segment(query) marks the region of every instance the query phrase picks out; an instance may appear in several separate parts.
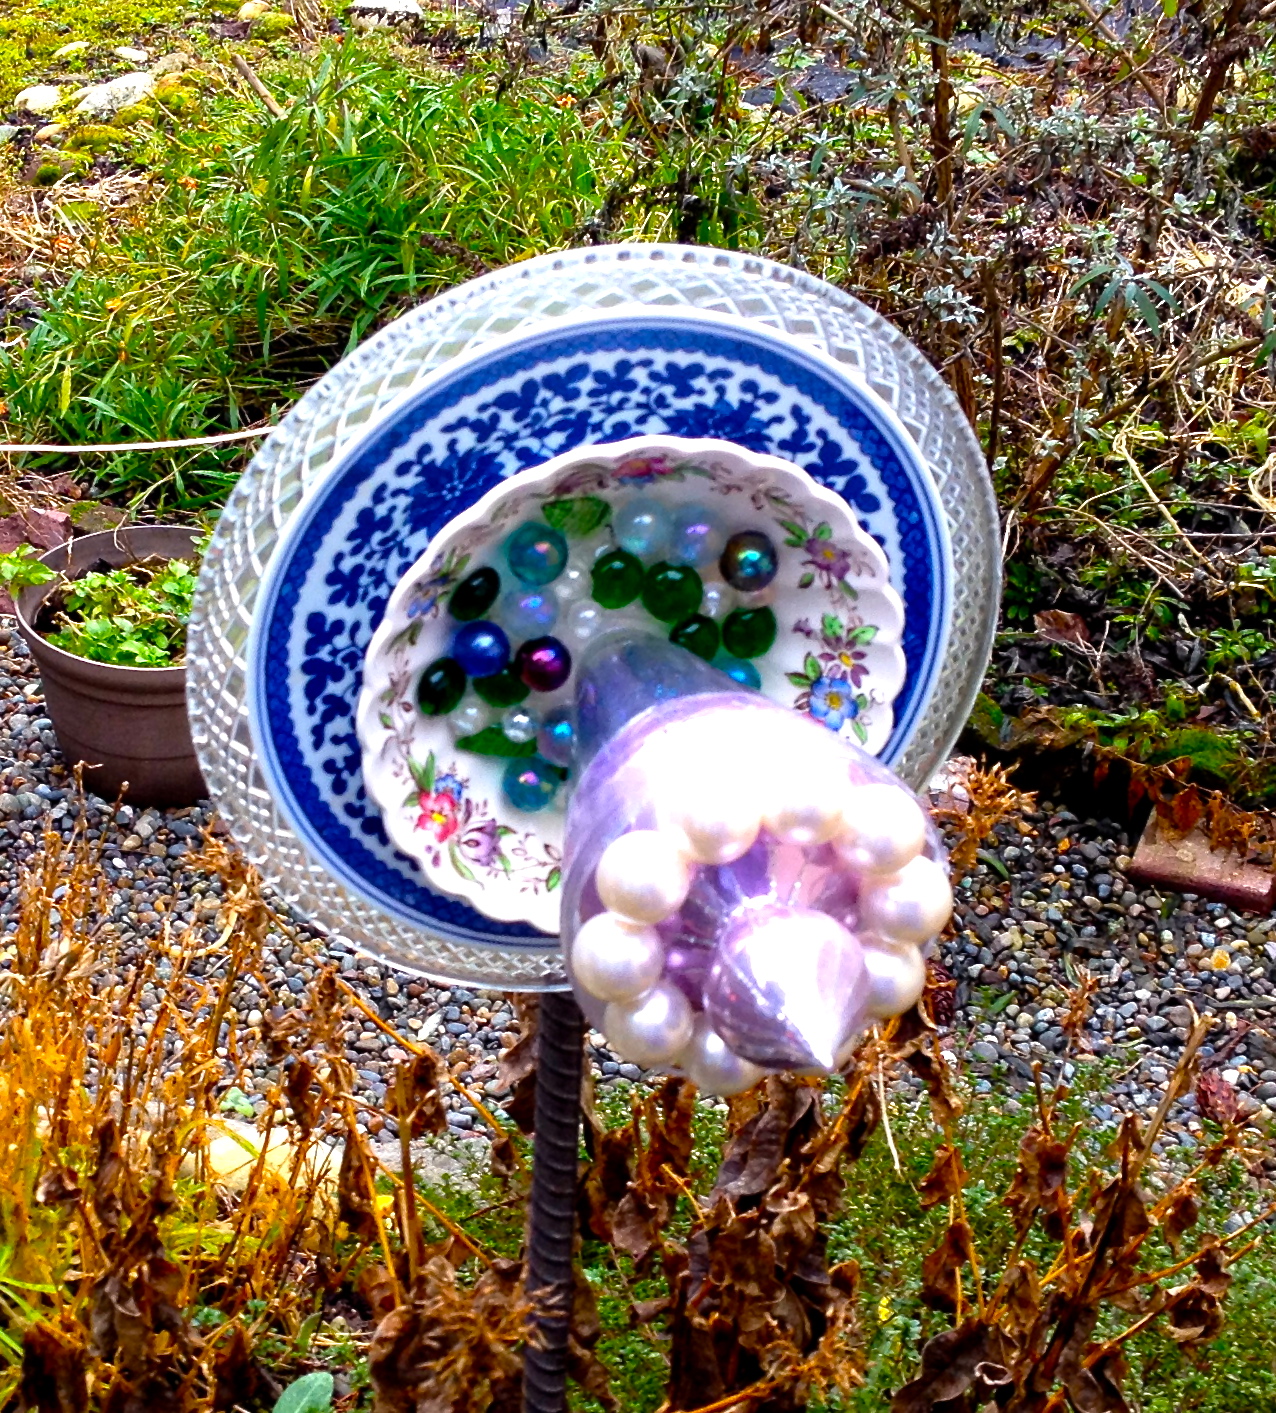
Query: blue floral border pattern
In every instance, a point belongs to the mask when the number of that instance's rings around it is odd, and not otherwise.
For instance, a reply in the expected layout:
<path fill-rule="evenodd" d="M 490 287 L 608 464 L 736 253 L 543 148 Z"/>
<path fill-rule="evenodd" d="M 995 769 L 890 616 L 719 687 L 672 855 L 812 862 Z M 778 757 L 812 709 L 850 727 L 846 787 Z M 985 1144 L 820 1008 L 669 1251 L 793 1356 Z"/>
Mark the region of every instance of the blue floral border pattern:
<path fill-rule="evenodd" d="M 344 458 L 304 503 L 275 553 L 259 600 L 252 642 L 254 735 L 271 788 L 307 847 L 355 891 L 406 919 L 460 939 L 507 947 L 544 937 L 526 925 L 496 923 L 425 886 L 414 863 L 392 848 L 363 789 L 354 719 L 365 651 L 393 586 L 441 527 L 503 478 L 578 446 L 650 433 L 719 438 L 790 459 L 847 500 L 886 551 L 907 612 L 902 643 L 909 674 L 896 703 L 895 734 L 881 757 L 888 762 L 906 737 L 935 673 L 950 600 L 945 522 L 927 473 L 878 419 L 873 401 L 823 363 L 762 330 L 735 329 L 653 309 L 646 314 L 540 331 L 501 345 L 421 389 Z"/>

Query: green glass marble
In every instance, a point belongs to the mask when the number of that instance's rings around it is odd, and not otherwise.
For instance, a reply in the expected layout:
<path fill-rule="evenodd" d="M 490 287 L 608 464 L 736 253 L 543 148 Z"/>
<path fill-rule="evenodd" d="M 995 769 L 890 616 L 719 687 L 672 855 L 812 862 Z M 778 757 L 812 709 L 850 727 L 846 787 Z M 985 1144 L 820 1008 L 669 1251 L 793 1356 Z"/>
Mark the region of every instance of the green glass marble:
<path fill-rule="evenodd" d="M 680 621 L 670 632 L 670 641 L 683 647 L 705 660 L 710 662 L 718 652 L 721 636 L 718 624 L 706 616 L 697 614 Z"/>
<path fill-rule="evenodd" d="M 643 586 L 644 571 L 641 561 L 633 554 L 622 549 L 615 549 L 604 554 L 595 561 L 592 570 L 592 598 L 604 608 L 615 609 L 625 607 L 637 598 Z"/>
<path fill-rule="evenodd" d="M 504 708 L 516 705 L 525 700 L 529 693 L 529 688 L 509 666 L 499 672 L 472 680 L 475 691 L 484 702 L 493 707 Z"/>
<path fill-rule="evenodd" d="M 695 569 L 685 565 L 676 565 L 663 561 L 649 568 L 642 584 L 642 601 L 645 608 L 659 621 L 673 623 L 696 613 L 701 603 L 703 588 L 700 576 Z"/>
<path fill-rule="evenodd" d="M 467 677 L 462 667 L 453 658 L 445 657 L 435 661 L 425 668 L 417 684 L 417 701 L 420 709 L 426 716 L 442 716 L 450 712 L 457 706 L 465 692 Z"/>
<path fill-rule="evenodd" d="M 737 609 L 727 617 L 722 626 L 722 642 L 727 651 L 738 658 L 747 659 L 759 656 L 767 652 L 774 644 L 777 634 L 777 622 L 771 607 Z"/>
<path fill-rule="evenodd" d="M 499 572 L 491 567 L 482 567 L 466 577 L 453 591 L 448 601 L 449 614 L 455 619 L 462 622 L 469 622 L 483 618 L 498 596 L 501 585 Z"/>

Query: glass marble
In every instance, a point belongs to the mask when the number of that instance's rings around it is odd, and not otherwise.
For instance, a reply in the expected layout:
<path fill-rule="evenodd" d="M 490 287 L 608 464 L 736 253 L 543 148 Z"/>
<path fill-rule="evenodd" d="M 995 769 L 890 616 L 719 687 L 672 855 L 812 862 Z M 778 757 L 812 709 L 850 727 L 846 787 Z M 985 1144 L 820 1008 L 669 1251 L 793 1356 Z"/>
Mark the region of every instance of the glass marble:
<path fill-rule="evenodd" d="M 720 652 L 713 660 L 713 665 L 741 685 L 756 690 L 761 689 L 761 676 L 756 666 L 751 662 Z"/>
<path fill-rule="evenodd" d="M 778 571 L 778 555 L 774 543 L 765 533 L 755 530 L 745 530 L 732 535 L 727 541 L 720 558 L 719 565 L 722 576 L 731 587 L 743 592 L 753 592 L 767 587 L 774 579 Z"/>
<path fill-rule="evenodd" d="M 562 573 L 568 558 L 568 545 L 564 534 L 543 523 L 530 521 L 519 526 L 506 541 L 505 552 L 508 564 L 516 579 L 522 584 L 538 587 L 551 583 Z"/>
<path fill-rule="evenodd" d="M 642 602 L 647 611 L 659 621 L 673 623 L 695 613 L 699 608 L 702 595 L 702 581 L 694 568 L 662 561 L 648 569 L 642 584 Z"/>
<path fill-rule="evenodd" d="M 619 506 L 614 512 L 612 526 L 616 541 L 625 550 L 641 558 L 656 559 L 663 557 L 669 544 L 671 527 L 668 513 L 654 498 L 642 497 Z"/>
<path fill-rule="evenodd" d="M 482 701 L 495 708 L 504 708 L 518 704 L 527 698 L 529 689 L 513 669 L 507 666 L 500 671 L 485 677 L 477 678 L 473 681 L 474 690 Z"/>
<path fill-rule="evenodd" d="M 586 601 L 573 605 L 568 614 L 567 621 L 568 631 L 575 640 L 582 643 L 595 636 L 604 624 L 604 611 L 598 604 Z"/>
<path fill-rule="evenodd" d="M 514 668 L 525 684 L 534 691 L 543 692 L 554 691 L 566 682 L 571 672 L 571 654 L 565 644 L 551 636 L 544 636 L 522 643 L 515 654 Z"/>
<path fill-rule="evenodd" d="M 461 622 L 467 622 L 482 618 L 496 600 L 500 590 L 500 576 L 497 570 L 491 567 L 484 567 L 475 571 L 461 581 L 453 591 L 448 601 L 448 610 L 452 617 Z"/>
<path fill-rule="evenodd" d="M 736 593 L 721 581 L 714 580 L 704 584 L 701 606 L 701 612 L 712 619 L 721 620 L 736 606 Z"/>
<path fill-rule="evenodd" d="M 573 763 L 575 755 L 576 736 L 573 710 L 568 706 L 562 706 L 553 709 L 544 716 L 537 734 L 537 743 L 540 754 L 553 764 L 566 767 Z"/>
<path fill-rule="evenodd" d="M 706 661 L 712 661 L 719 650 L 721 636 L 718 624 L 704 614 L 695 614 L 681 621 L 670 632 L 670 640 L 694 653 Z"/>
<path fill-rule="evenodd" d="M 518 745 L 535 739 L 538 731 L 539 721 L 537 714 L 525 706 L 517 705 L 507 710 L 501 720 L 501 727 L 507 738 Z"/>
<path fill-rule="evenodd" d="M 588 567 L 576 562 L 569 562 L 563 573 L 555 583 L 554 592 L 560 607 L 577 601 L 588 596 L 590 589 L 590 571 Z"/>
<path fill-rule="evenodd" d="M 722 642 L 726 650 L 735 657 L 747 659 L 765 654 L 774 644 L 777 634 L 777 624 L 774 612 L 770 607 L 765 606 L 757 608 L 738 609 L 731 613 L 722 625 Z"/>
<path fill-rule="evenodd" d="M 449 716 L 448 723 L 454 734 L 459 738 L 477 734 L 489 724 L 491 714 L 486 707 L 475 702 L 471 702 L 456 708 Z"/>
<path fill-rule="evenodd" d="M 702 504 L 692 503 L 681 506 L 670 516 L 669 548 L 666 556 L 670 562 L 700 569 L 714 564 L 720 557 L 726 541 L 726 529 L 721 516 L 716 510 Z"/>
<path fill-rule="evenodd" d="M 500 671 L 508 665 L 510 658 L 510 642 L 504 631 L 497 625 L 486 620 L 476 620 L 457 629 L 452 640 L 451 655 L 466 673 L 473 677 L 485 677 Z"/>
<path fill-rule="evenodd" d="M 543 635 L 553 628 L 559 615 L 559 603 L 555 589 L 518 587 L 507 592 L 501 600 L 499 612 L 502 624 L 516 640 Z"/>
<path fill-rule="evenodd" d="M 644 581 L 643 563 L 633 554 L 621 548 L 603 553 L 592 566 L 592 595 L 594 600 L 605 608 L 620 609 L 634 601 L 642 590 Z"/>
<path fill-rule="evenodd" d="M 503 792 L 509 804 L 519 811 L 531 813 L 544 809 L 553 801 L 561 783 L 561 778 L 553 765 L 539 756 L 511 759 L 504 771 L 502 781 Z"/>
<path fill-rule="evenodd" d="M 428 665 L 422 673 L 417 686 L 417 701 L 420 709 L 426 716 L 441 716 L 451 712 L 459 703 L 466 689 L 466 672 L 454 658 L 443 657 Z"/>

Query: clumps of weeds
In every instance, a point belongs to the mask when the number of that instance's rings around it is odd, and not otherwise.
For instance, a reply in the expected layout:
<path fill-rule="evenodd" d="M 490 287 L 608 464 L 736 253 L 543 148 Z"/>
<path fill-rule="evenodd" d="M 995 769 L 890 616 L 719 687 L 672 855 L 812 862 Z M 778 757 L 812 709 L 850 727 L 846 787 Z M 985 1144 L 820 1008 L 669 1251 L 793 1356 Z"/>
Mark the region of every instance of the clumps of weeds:
<path fill-rule="evenodd" d="M 219 904 L 211 926 L 166 925 L 138 956 L 110 921 L 110 885 L 82 822 L 66 840 L 51 831 L 22 877 L 6 948 L 0 1062 L 0 1405 L 51 1413 L 331 1408 L 339 1413 L 516 1413 L 535 1304 L 525 1292 L 526 1147 L 479 1107 L 495 1138 L 481 1196 L 431 1190 L 409 1177 L 415 1140 L 446 1132 L 446 1091 L 461 1080 L 432 1049 L 397 1034 L 324 967 L 301 1002 L 277 1005 L 265 978 L 263 949 L 272 931 L 289 929 L 242 858 L 213 836 L 192 865 L 213 874 Z M 1207 1138 L 1175 1169 L 1158 1155 L 1170 1106 L 1191 1088 L 1210 1019 L 1196 1022 L 1152 1120 L 1126 1119 L 1107 1147 L 1080 1121 L 1065 1084 L 1039 1084 L 1030 1117 L 995 1131 L 1000 1190 L 990 1196 L 986 1131 L 971 1132 L 969 1088 L 933 1020 L 949 999 L 941 983 L 911 1014 L 870 1033 L 847 1072 L 832 1084 L 779 1074 L 725 1105 L 705 1104 L 685 1079 L 585 1096 L 577 1271 L 569 1350 L 577 1408 L 647 1413 L 766 1413 L 890 1407 L 894 1413 L 1103 1413 L 1127 1410 L 1127 1368 L 1200 1353 L 1219 1337 L 1235 1263 L 1256 1249 L 1271 1206 L 1211 1233 L 1212 1178 L 1252 1155 L 1261 1138 L 1242 1101 L 1213 1068 L 1195 1088 Z M 345 1029 L 355 1015 L 387 1028 L 403 1052 L 382 1107 L 398 1128 L 397 1165 L 362 1133 Z M 525 1005 L 503 1072 L 513 1117 L 527 1120 L 535 1054 L 534 1005 Z M 1008 781 L 967 775 L 965 826 L 977 840 L 1010 806 Z M 263 1052 L 280 1076 L 263 1096 L 254 1134 L 227 1116 L 254 1058 Z M 233 1000 L 241 979 L 253 974 L 263 989 L 261 1024 L 241 1026 Z M 1083 980 L 1063 1028 L 1077 1047 L 1092 986 Z M 890 1093 L 906 1074 L 927 1092 L 930 1118 Z M 216 1151 L 227 1140 L 244 1148 L 236 1181 Z"/>
<path fill-rule="evenodd" d="M 261 967 L 267 935 L 289 924 L 271 909 L 251 868 L 222 842 L 211 838 L 193 865 L 219 880 L 221 904 L 212 933 L 170 921 L 137 960 L 110 921 L 110 886 L 82 820 L 67 841 L 51 831 L 21 878 L 6 949 L 0 1054 L 0 1405 L 44 1412 L 271 1409 L 295 1380 L 315 1407 L 362 1407 L 369 1374 L 383 1409 L 401 1407 L 403 1330 L 440 1328 L 447 1311 L 468 1342 L 415 1343 L 419 1382 L 467 1382 L 483 1358 L 508 1371 L 525 1326 L 519 1302 L 488 1297 L 492 1271 L 516 1286 L 518 1264 L 500 1265 L 410 1183 L 383 1167 L 360 1128 L 344 1034 L 349 998 L 332 968 L 323 969 L 301 1005 L 275 1005 Z M 398 1119 L 404 1159 L 411 1139 L 446 1130 L 441 1060 L 427 1048 L 398 1036 L 409 1056 L 393 1078 L 386 1109 Z M 281 1069 L 251 1130 L 226 1116 L 258 1047 Z M 233 994 L 247 975 L 256 975 L 266 994 L 259 1028 L 237 1020 Z M 242 1147 L 238 1175 L 227 1176 L 223 1148 Z M 449 1408 L 489 1407 L 479 1388 Z"/>

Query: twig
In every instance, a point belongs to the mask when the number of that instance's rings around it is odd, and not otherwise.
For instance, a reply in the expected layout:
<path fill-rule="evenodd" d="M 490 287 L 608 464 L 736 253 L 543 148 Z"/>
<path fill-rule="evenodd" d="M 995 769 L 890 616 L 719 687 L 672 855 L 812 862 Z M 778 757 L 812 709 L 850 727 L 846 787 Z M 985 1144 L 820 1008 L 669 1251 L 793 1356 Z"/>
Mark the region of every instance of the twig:
<path fill-rule="evenodd" d="M 249 64 L 240 54 L 233 54 L 233 63 L 241 75 L 260 98 L 273 117 L 282 119 L 288 112 L 276 99 Z"/>

